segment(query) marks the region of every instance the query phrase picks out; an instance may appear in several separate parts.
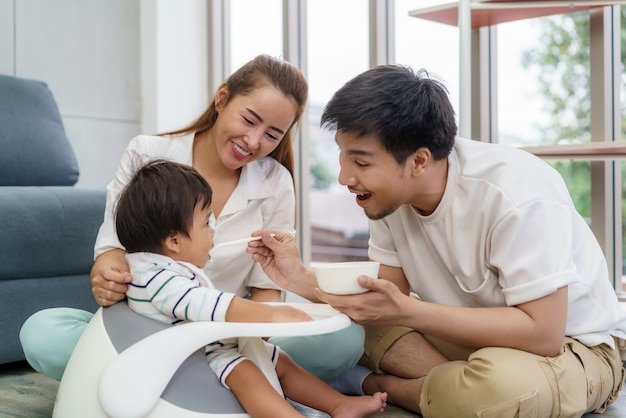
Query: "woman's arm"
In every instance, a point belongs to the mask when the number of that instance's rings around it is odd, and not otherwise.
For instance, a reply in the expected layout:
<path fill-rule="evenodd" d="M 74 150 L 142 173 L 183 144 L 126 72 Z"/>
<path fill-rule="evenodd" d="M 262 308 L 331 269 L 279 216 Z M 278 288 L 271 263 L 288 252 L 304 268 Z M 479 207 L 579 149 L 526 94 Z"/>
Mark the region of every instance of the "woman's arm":
<path fill-rule="evenodd" d="M 119 195 L 132 176 L 134 172 L 142 162 L 140 148 L 140 136 L 131 140 L 124 152 L 114 178 L 107 186 L 107 193 L 105 210 L 103 222 L 99 230 L 94 247 L 95 261 L 90 274 L 90 280 L 94 297 L 99 305 L 106 307 L 124 299 L 127 286 L 132 280 L 127 262 L 125 258 L 125 251 L 119 242 L 115 231 L 114 209 Z"/>
<path fill-rule="evenodd" d="M 92 293 L 97 303 L 104 307 L 109 306 L 123 299 L 127 289 L 127 284 L 132 281 L 129 268 L 125 258 L 125 251 L 121 249 L 113 249 L 99 255 L 96 259 L 90 274 L 90 280 L 92 287 Z"/>

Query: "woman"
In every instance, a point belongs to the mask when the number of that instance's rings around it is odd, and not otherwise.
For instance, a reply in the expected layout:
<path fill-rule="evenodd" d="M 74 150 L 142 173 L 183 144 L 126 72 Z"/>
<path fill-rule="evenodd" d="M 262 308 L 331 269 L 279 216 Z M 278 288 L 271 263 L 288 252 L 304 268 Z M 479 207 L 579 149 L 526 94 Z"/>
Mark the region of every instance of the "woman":
<path fill-rule="evenodd" d="M 129 143 L 113 181 L 108 185 L 105 215 L 95 246 L 95 262 L 91 272 L 92 291 L 98 304 L 108 306 L 123 299 L 130 276 L 124 250 L 115 233 L 113 209 L 120 192 L 138 167 L 146 161 L 163 158 L 193 166 L 213 187 L 213 220 L 216 233 L 216 243 L 247 237 L 253 230 L 272 229 L 294 233 L 295 215 L 292 138 L 305 107 L 308 93 L 307 83 L 300 71 L 287 63 L 261 54 L 237 70 L 220 86 L 207 110 L 194 122 L 184 129 L 156 136 L 137 136 Z M 42 310 L 30 317 L 22 327 L 20 338 L 27 360 L 35 370 L 60 380 L 70 355 L 92 314 L 81 310 L 64 308 Z M 303 367 L 322 379 L 330 379 L 355 365 L 362 353 L 364 335 L 361 327 L 355 325 L 335 334 L 306 337 L 271 339 Z M 279 301 L 282 297 L 281 291 L 243 249 L 235 251 L 225 249 L 215 251 L 205 269 L 216 288 L 258 301 Z"/>

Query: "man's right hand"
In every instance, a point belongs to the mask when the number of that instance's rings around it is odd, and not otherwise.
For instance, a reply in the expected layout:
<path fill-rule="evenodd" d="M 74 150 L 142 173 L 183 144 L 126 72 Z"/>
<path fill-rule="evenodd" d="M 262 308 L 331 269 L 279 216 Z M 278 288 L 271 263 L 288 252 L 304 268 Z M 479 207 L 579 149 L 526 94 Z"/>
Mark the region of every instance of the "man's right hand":
<path fill-rule="evenodd" d="M 302 263 L 296 244 L 294 237 L 290 234 L 282 231 L 275 231 L 264 230 L 252 232 L 252 236 L 261 236 L 262 240 L 253 240 L 248 243 L 248 247 L 246 251 L 251 254 L 253 259 L 260 264 L 263 270 L 274 283 L 286 290 L 290 290 L 293 283 L 302 274 L 305 269 Z"/>
<path fill-rule="evenodd" d="M 106 252 L 98 256 L 91 270 L 90 278 L 92 289 L 92 293 L 97 303 L 104 307 L 112 305 L 120 300 L 124 299 L 128 285 L 132 280 L 128 265 L 125 259 L 125 252 L 120 249 L 115 249 Z"/>
<path fill-rule="evenodd" d="M 295 240 L 291 234 L 275 230 L 261 230 L 253 232 L 251 236 L 261 236 L 262 240 L 253 240 L 248 243 L 247 251 L 257 263 L 259 263 L 266 275 L 277 285 L 300 296 L 313 302 L 318 301 L 312 291 L 318 286 L 314 273 L 303 265 Z"/>

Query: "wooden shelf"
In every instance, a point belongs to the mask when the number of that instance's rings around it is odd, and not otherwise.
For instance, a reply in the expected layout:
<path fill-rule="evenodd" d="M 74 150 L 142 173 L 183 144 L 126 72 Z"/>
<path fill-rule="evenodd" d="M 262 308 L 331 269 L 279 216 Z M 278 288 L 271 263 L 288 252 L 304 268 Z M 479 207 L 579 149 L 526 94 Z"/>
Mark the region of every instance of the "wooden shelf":
<path fill-rule="evenodd" d="M 483 0 L 471 2 L 471 28 L 475 29 L 485 26 L 489 26 L 507 22 L 552 15 L 569 13 L 617 4 L 626 4 L 624 1 L 560 1 L 538 0 L 521 1 L 509 0 Z M 455 26 L 458 26 L 458 9 L 459 1 L 456 2 L 410 11 L 409 15 L 415 17 Z"/>
<path fill-rule="evenodd" d="M 626 141 L 607 141 L 605 142 L 596 142 L 581 144 L 569 144 L 550 146 L 542 146 L 520 147 L 522 149 L 544 159 L 565 159 L 578 160 L 597 161 L 621 159 L 626 159 Z"/>

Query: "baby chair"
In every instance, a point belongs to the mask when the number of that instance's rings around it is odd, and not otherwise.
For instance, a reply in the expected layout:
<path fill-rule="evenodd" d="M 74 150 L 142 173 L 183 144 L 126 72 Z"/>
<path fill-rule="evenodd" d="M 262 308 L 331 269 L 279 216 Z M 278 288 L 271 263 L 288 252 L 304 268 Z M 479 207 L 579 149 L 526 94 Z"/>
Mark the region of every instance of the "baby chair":
<path fill-rule="evenodd" d="M 274 323 L 192 322 L 172 326 L 135 314 L 123 300 L 108 308 L 100 308 L 90 322 L 73 352 L 60 384 L 53 412 L 53 418 L 99 418 L 103 417 L 122 418 L 150 417 L 155 418 L 199 418 L 218 417 L 241 418 L 248 416 L 232 393 L 221 384 L 205 359 L 204 347 L 212 341 L 239 336 L 240 351 L 255 362 L 279 393 L 283 394 L 274 369 L 261 338 L 269 336 L 299 336 L 329 333 L 348 327 L 351 319 L 325 304 L 302 303 L 286 303 L 304 311 L 314 318 L 313 322 Z"/>

